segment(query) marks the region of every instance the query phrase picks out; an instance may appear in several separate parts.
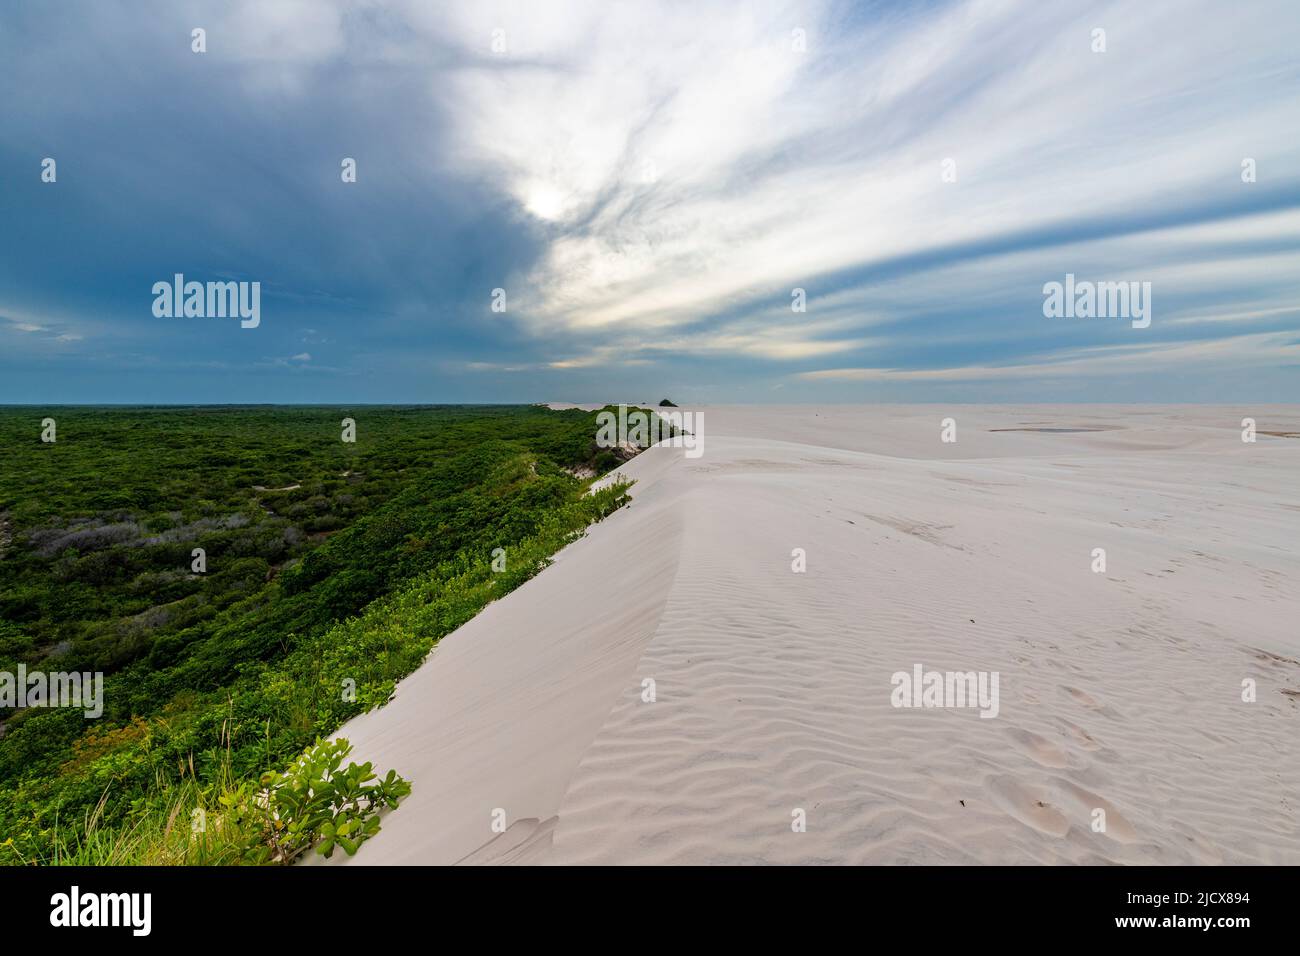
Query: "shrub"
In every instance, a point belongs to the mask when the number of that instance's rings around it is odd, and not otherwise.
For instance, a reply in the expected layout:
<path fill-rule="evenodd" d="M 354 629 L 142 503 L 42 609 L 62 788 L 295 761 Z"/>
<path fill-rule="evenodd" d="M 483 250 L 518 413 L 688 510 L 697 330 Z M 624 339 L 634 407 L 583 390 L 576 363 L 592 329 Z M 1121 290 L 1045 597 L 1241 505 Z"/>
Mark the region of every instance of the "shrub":
<path fill-rule="evenodd" d="M 378 782 L 370 762 L 339 768 L 353 748 L 347 740 L 322 741 L 318 739 L 283 773 L 270 772 L 261 776 L 261 788 L 255 791 L 247 781 L 219 799 L 249 841 L 241 850 L 244 861 L 254 863 L 289 864 L 315 846 L 319 853 L 329 859 L 339 846 L 351 857 L 362 843 L 380 831 L 380 810 L 395 808 L 411 790 L 411 785 L 392 770 Z"/>

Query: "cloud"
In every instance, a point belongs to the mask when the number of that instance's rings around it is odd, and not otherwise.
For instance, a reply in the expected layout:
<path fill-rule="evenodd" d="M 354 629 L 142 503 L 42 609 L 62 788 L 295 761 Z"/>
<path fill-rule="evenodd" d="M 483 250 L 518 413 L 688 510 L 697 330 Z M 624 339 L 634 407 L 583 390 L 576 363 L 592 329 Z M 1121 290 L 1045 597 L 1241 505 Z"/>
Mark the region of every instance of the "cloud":
<path fill-rule="evenodd" d="M 708 7 L 681 17 L 671 6 L 647 4 L 598 21 L 547 5 L 545 14 L 492 5 L 475 23 L 506 22 L 523 42 L 516 67 L 481 58 L 460 68 L 447 86 L 462 168 L 487 169 L 520 207 L 558 226 L 530 282 L 531 319 L 544 328 L 661 330 L 816 281 L 818 277 L 916 252 L 1034 228 L 1063 230 L 1069 221 L 1177 208 L 1193 197 L 1241 193 L 1237 164 L 1247 152 L 1268 156 L 1278 177 L 1294 170 L 1297 148 L 1286 121 L 1296 90 L 1277 70 L 1295 36 L 1295 12 L 1282 3 L 1253 8 L 1235 22 L 1236 42 L 1225 48 L 1218 16 L 1208 5 L 1103 5 L 1090 11 L 1028 3 L 972 2 L 887 14 L 880 23 L 848 24 L 834 7 L 808 3 Z M 1106 54 L 1091 52 L 1091 27 L 1105 22 L 1111 42 Z M 806 53 L 791 49 L 790 33 L 807 27 L 811 38 Z M 463 30 L 466 53 L 483 46 L 483 30 Z M 957 182 L 941 182 L 941 162 L 956 163 Z M 1172 20 L 1179 22 L 1178 43 L 1167 42 Z M 557 36 L 556 21 L 572 25 Z"/>
<path fill-rule="evenodd" d="M 1001 382 L 1012 379 L 1037 379 L 1060 376 L 1128 376 L 1174 368 L 1184 373 L 1194 373 L 1198 366 L 1209 364 L 1222 368 L 1272 367 L 1280 363 L 1300 362 L 1300 337 L 1289 332 L 1255 334 L 1173 345 L 1140 345 L 1071 350 L 1042 356 L 1040 361 L 1028 364 L 914 369 L 877 368 L 835 368 L 799 373 L 805 379 L 888 382 L 922 381 L 965 382 L 989 380 Z"/>
<path fill-rule="evenodd" d="M 0 313 L 0 322 L 6 323 L 0 329 L 6 329 L 20 335 L 29 342 L 38 343 L 50 342 L 59 343 L 69 343 L 81 341 L 84 337 L 80 332 L 72 329 L 67 323 L 52 318 L 44 322 L 36 321 L 31 315 L 11 309 L 7 314 Z"/>
<path fill-rule="evenodd" d="M 550 367 L 586 367 L 623 357 L 688 353 L 799 362 L 870 348 L 914 349 L 909 363 L 924 363 L 927 333 L 1015 352 L 998 313 L 1016 315 L 1029 349 L 1062 330 L 1043 327 L 1037 288 L 1068 270 L 1154 280 L 1168 317 L 1196 306 L 1246 322 L 1289 315 L 1281 301 L 1296 293 L 1300 152 L 1287 118 L 1300 91 L 1288 51 L 1299 38 L 1295 9 L 1281 2 L 1254 6 L 1234 22 L 1234 43 L 1224 45 L 1219 13 L 1210 4 L 1100 4 L 1087 9 L 1007 1 L 890 9 L 855 21 L 841 5 L 810 3 L 711 6 L 682 17 L 669 5 L 646 5 L 596 20 L 568 8 L 529 11 L 494 4 L 456 31 L 467 57 L 445 87 L 461 174 L 486 176 L 525 213 L 546 223 L 544 252 L 522 281 L 523 323 L 534 335 L 584 344 Z M 482 53 L 487 23 L 503 23 L 521 43 L 501 63 Z M 933 311 L 964 307 L 965 319 L 913 331 Z M 781 312 L 795 286 L 810 292 L 806 318 Z M 1268 182 L 1244 183 L 1239 172 L 1247 156 L 1271 170 Z M 839 337 L 809 335 L 808 321 L 842 320 Z M 1082 343 L 1114 334 L 1099 327 L 1068 332 Z M 1223 308 L 1226 289 L 1252 302 L 1250 309 Z M 1107 52 L 1092 52 L 1092 28 L 1107 30 Z M 1189 346 L 1155 341 L 1148 350 L 1182 355 Z M 806 51 L 791 47 L 794 28 L 808 32 Z M 955 165 L 956 182 L 942 180 L 945 159 Z M 1077 368 L 1101 371 L 1099 359 Z"/>
<path fill-rule="evenodd" d="M 1300 12 L 1290 0 L 1263 0 L 1233 9 L 1229 36 L 1220 5 L 1204 0 L 1048 4 L 1026 0 L 944 0 L 915 4 L 822 1 L 463 2 L 158 2 L 127 18 L 89 2 L 61 20 L 20 2 L 1 11 L 0 53 L 13 87 L 42 95 L 13 97 L 0 139 L 8 218 L 24 228 L 0 232 L 0 296 L 15 311 L 8 340 L 61 341 L 84 363 L 113 361 L 72 345 L 84 334 L 176 369 L 210 359 L 251 377 L 210 380 L 268 400 L 309 395 L 275 369 L 311 366 L 315 401 L 364 381 L 373 400 L 425 400 L 431 367 L 467 373 L 463 400 L 525 399 L 569 380 L 596 391 L 696 381 L 725 398 L 786 384 L 785 394 L 852 396 L 852 383 L 1042 381 L 1041 368 L 1082 380 L 1125 367 L 1164 377 L 1164 396 L 1183 394 L 1178 366 L 1295 370 L 1284 331 L 1295 328 L 1300 290 L 1300 141 L 1294 135 Z M 159 325 L 148 312 L 148 287 L 175 272 L 262 281 L 264 321 L 255 334 Z M 1157 312 L 1136 350 L 1116 323 L 1054 323 L 1041 316 L 1041 286 L 1070 272 L 1096 280 L 1152 281 Z M 44 186 L 32 174 L 33 155 L 59 156 L 59 183 Z M 71 362 L 25 379 L 43 386 L 82 380 Z M 208 29 L 208 54 L 189 52 L 192 27 Z M 358 182 L 340 183 L 339 159 L 356 157 Z M 490 312 L 491 289 L 507 289 L 509 313 Z M 793 289 L 806 291 L 807 312 L 791 311 Z M 1092 51 L 1095 27 L 1106 29 L 1106 52 Z M 509 369 L 511 385 L 476 384 Z"/>

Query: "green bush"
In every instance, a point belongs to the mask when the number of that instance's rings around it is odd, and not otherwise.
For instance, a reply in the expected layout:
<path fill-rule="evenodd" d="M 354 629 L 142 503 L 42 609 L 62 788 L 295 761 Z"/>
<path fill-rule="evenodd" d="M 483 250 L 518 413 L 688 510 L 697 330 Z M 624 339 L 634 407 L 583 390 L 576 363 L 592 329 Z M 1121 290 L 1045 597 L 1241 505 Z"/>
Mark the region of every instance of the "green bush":
<path fill-rule="evenodd" d="M 351 857 L 362 843 L 380 831 L 380 810 L 396 808 L 412 786 L 392 770 L 380 781 L 369 763 L 341 765 L 352 749 L 348 740 L 318 741 L 304 750 L 287 771 L 263 773 L 258 790 L 246 782 L 220 797 L 220 803 L 246 838 L 240 854 L 245 863 L 291 863 L 314 846 L 320 854 L 329 859 L 339 846 Z"/>

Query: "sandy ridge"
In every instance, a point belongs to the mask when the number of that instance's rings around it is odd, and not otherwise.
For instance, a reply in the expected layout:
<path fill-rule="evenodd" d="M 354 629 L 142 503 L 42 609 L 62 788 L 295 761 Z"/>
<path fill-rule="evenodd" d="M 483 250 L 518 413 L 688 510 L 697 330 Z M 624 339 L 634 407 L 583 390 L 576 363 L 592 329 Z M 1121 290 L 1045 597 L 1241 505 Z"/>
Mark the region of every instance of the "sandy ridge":
<path fill-rule="evenodd" d="M 656 447 L 623 469 L 638 480 L 633 504 L 563 551 L 557 564 L 446 639 L 428 664 L 402 684 L 396 702 L 345 727 L 360 753 L 415 780 L 415 793 L 355 862 L 576 863 L 1300 863 L 1300 635 L 1300 553 L 1300 441 L 1240 444 L 1232 409 L 959 409 L 959 448 L 939 446 L 936 409 L 718 409 L 701 460 Z M 891 707 L 889 675 L 914 666 L 1000 672 L 1000 714 Z M 991 431 L 1041 421 L 1114 425 L 1106 432 Z M 1300 414 L 1286 407 L 1269 410 L 1281 429 L 1293 428 Z M 1091 549 L 1107 547 L 1107 573 L 1090 571 Z M 807 549 L 808 572 L 791 572 L 793 547 Z M 506 809 L 508 832 L 491 832 L 490 812 Z M 1258 700 L 1241 701 L 1242 680 L 1256 681 Z M 791 831 L 793 811 L 806 813 L 807 832 Z M 656 701 L 642 700 L 645 678 L 655 680 Z M 1105 811 L 1106 832 L 1092 829 L 1097 810 Z"/>

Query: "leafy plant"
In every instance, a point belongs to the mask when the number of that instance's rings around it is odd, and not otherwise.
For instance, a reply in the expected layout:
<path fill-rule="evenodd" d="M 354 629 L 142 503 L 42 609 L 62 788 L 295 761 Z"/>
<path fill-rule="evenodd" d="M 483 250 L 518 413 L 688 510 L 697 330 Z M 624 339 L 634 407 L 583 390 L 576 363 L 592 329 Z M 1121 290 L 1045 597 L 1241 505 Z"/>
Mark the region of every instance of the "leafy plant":
<path fill-rule="evenodd" d="M 260 788 L 255 790 L 246 782 L 220 798 L 220 804 L 251 837 L 242 854 L 246 862 L 289 864 L 313 847 L 328 859 L 339 846 L 351 857 L 362 843 L 380 831 L 380 811 L 395 808 L 411 791 L 411 784 L 391 770 L 379 781 L 370 762 L 340 767 L 353 748 L 346 739 L 328 741 L 318 740 L 304 751 L 284 773 L 271 772 L 261 775 Z"/>

